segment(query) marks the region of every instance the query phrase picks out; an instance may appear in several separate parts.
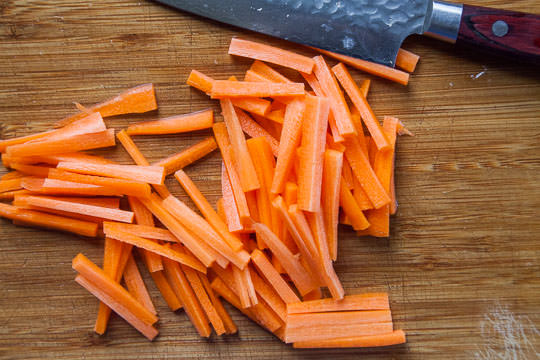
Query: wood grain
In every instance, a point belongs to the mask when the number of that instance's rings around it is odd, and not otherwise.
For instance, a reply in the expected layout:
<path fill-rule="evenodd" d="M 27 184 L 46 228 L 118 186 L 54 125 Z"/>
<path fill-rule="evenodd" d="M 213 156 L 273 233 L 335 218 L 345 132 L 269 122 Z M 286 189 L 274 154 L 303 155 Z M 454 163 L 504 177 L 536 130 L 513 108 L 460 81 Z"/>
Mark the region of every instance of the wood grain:
<path fill-rule="evenodd" d="M 101 264 L 103 241 L 19 227 L 0 219 L 0 357 L 6 359 L 115 359 L 140 358 L 273 359 L 332 358 L 467 359 L 509 358 L 513 349 L 521 359 L 534 358 L 534 347 L 540 351 L 540 337 L 532 329 L 540 327 L 540 245 L 538 241 L 540 196 L 540 69 L 481 55 L 471 55 L 435 41 L 418 37 L 407 40 L 405 47 L 423 56 L 408 88 L 375 78 L 369 100 L 377 116 L 398 115 L 417 136 L 399 139 L 397 157 L 397 191 L 400 205 L 389 240 L 359 239 L 347 228 L 340 228 L 339 258 L 335 266 L 347 292 L 389 291 L 396 327 L 407 331 L 408 344 L 387 349 L 343 350 L 294 350 L 256 326 L 236 311 L 231 312 L 241 331 L 237 336 L 201 340 L 183 312 L 173 314 L 168 310 L 151 281 L 146 281 L 160 316 L 160 336 L 151 344 L 117 316 L 112 319 L 108 332 L 102 338 L 91 332 L 98 305 L 95 299 L 75 283 L 70 261 L 79 251 Z M 139 83 L 156 83 L 160 113 L 112 118 L 106 122 L 114 128 L 125 128 L 128 123 L 218 106 L 184 84 L 192 67 L 224 80 L 229 74 L 241 75 L 250 62 L 226 55 L 231 36 L 265 40 L 297 51 L 296 46 L 198 18 L 143 0 L 42 1 L 32 0 L 0 1 L 0 139 L 48 129 L 53 122 L 74 111 L 73 100 L 89 105 Z M 134 139 L 152 162 L 208 136 L 206 131 L 179 136 L 141 137 Z M 220 177 L 219 155 L 214 154 L 186 170 L 213 203 L 218 198 Z M 475 1 L 471 4 L 540 13 L 539 1 Z M 114 159 L 127 163 L 129 159 L 121 147 L 105 152 Z M 180 187 L 169 180 L 175 194 L 187 199 Z M 356 71 L 356 79 L 370 77 Z M 514 347 L 507 336 L 516 335 Z M 507 329 L 505 334 L 497 333 L 496 329 Z"/>

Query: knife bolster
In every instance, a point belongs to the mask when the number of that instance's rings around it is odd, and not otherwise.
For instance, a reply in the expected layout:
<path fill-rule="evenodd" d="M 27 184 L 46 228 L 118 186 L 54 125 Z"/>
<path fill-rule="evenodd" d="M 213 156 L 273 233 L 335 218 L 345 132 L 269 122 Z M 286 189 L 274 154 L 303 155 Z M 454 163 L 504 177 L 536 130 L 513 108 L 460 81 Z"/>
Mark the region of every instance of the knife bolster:
<path fill-rule="evenodd" d="M 433 9 L 430 23 L 424 35 L 426 35 L 446 42 L 455 43 L 457 39 L 459 31 L 463 9 L 463 5 L 461 4 L 450 3 L 439 1 L 433 1 Z"/>

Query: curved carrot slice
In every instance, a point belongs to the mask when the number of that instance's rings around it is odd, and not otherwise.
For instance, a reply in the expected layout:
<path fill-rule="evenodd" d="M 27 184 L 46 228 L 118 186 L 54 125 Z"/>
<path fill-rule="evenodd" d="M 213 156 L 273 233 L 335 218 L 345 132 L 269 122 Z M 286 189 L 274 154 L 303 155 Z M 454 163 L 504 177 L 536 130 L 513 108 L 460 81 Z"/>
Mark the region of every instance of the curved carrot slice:
<path fill-rule="evenodd" d="M 115 144 L 114 129 L 110 129 L 105 131 L 87 134 L 75 135 L 68 138 L 49 140 L 45 139 L 41 141 L 24 143 L 7 147 L 5 152 L 12 157 L 18 157 L 40 155 L 50 155 L 85 150 L 107 147 L 114 146 Z"/>
<path fill-rule="evenodd" d="M 137 123 L 128 126 L 127 130 L 127 134 L 132 135 L 143 135 L 166 134 L 173 134 L 193 131 L 210 128 L 214 121 L 212 108 L 187 114 L 177 115 L 157 120 Z"/>
<path fill-rule="evenodd" d="M 157 316 L 157 313 L 140 273 L 138 268 L 133 258 L 133 256 L 129 256 L 128 260 L 123 273 L 123 277 L 129 292 L 140 303 L 153 314 Z"/>
<path fill-rule="evenodd" d="M 200 336 L 209 337 L 211 333 L 211 329 L 208 323 L 208 320 L 186 277 L 184 272 L 179 264 L 168 259 L 164 259 L 165 274 L 174 291 L 183 304 L 186 313 L 197 330 Z"/>
<path fill-rule="evenodd" d="M 265 224 L 255 223 L 253 226 L 258 236 L 261 236 L 264 242 L 279 259 L 281 264 L 287 272 L 293 282 L 301 294 L 305 294 L 317 287 L 313 280 L 305 271 L 299 261 L 280 240 Z"/>
<path fill-rule="evenodd" d="M 305 101 L 306 105 L 302 130 L 302 146 L 299 157 L 300 165 L 300 170 L 298 176 L 298 205 L 303 210 L 314 212 L 320 208 L 321 200 L 322 167 L 323 157 L 326 141 L 326 134 L 328 122 L 329 106 L 329 102 L 323 98 L 307 95 Z"/>
<path fill-rule="evenodd" d="M 257 179 L 254 165 L 249 155 L 244 134 L 241 127 L 237 114 L 232 103 L 229 99 L 222 99 L 220 103 L 224 120 L 231 145 L 234 162 L 239 176 L 243 191 L 246 192 L 258 189 L 260 185 Z"/>
<path fill-rule="evenodd" d="M 134 214 L 131 212 L 122 210 L 99 206 L 80 203 L 69 201 L 64 201 L 60 198 L 55 198 L 43 196 L 23 195 L 17 198 L 31 206 L 36 206 L 42 208 L 74 213 L 100 218 L 130 223 L 133 221 Z"/>
<path fill-rule="evenodd" d="M 192 256 L 176 251 L 152 241 L 123 231 L 117 228 L 113 222 L 103 222 L 103 230 L 106 236 L 132 245 L 158 254 L 162 256 L 178 262 L 185 265 L 193 268 L 201 272 L 206 273 L 206 268 L 196 259 Z"/>
<path fill-rule="evenodd" d="M 343 153 L 333 150 L 326 150 L 324 155 L 323 168 L 322 195 L 322 210 L 324 217 L 324 221 L 330 255 L 333 261 L 337 260 L 338 240 L 339 205 L 340 199 L 340 190 L 341 176 L 343 164 Z"/>
<path fill-rule="evenodd" d="M 165 175 L 164 168 L 157 166 L 122 165 L 110 164 L 89 164 L 81 162 L 61 162 L 57 165 L 57 169 L 59 169 L 81 174 L 102 176 L 149 183 L 154 184 L 161 185 L 164 183 Z"/>
<path fill-rule="evenodd" d="M 210 224 L 222 237 L 234 251 L 239 251 L 243 246 L 242 242 L 235 236 L 229 232 L 227 226 L 219 216 L 201 192 L 183 170 L 179 170 L 175 173 L 175 177 L 203 215 Z"/>
<path fill-rule="evenodd" d="M 88 111 L 99 112 L 103 117 L 107 117 L 124 114 L 133 113 L 142 113 L 157 109 L 157 104 L 155 96 L 155 89 L 153 84 L 149 83 L 136 86 L 125 91 L 110 99 L 92 106 L 87 109 Z M 87 115 L 85 112 L 82 112 L 68 117 L 56 123 L 56 127 L 64 126 Z"/>
<path fill-rule="evenodd" d="M 166 175 L 168 175 L 191 164 L 209 154 L 217 148 L 217 145 L 213 137 L 209 137 L 191 146 L 186 148 L 181 151 L 155 163 L 152 165 L 164 167 Z"/>
<path fill-rule="evenodd" d="M 246 57 L 279 65 L 297 70 L 306 73 L 311 73 L 314 65 L 313 60 L 308 57 L 301 55 L 275 47 L 251 41 L 234 38 L 231 41 L 228 53 L 231 55 Z"/>
<path fill-rule="evenodd" d="M 405 333 L 401 330 L 397 330 L 385 334 L 361 336 L 354 336 L 341 338 L 322 340 L 293 342 L 293 348 L 338 348 L 373 347 L 387 346 L 401 344 L 406 342 Z"/>
<path fill-rule="evenodd" d="M 248 82 L 224 80 L 215 80 L 213 83 L 211 93 L 211 98 L 215 99 L 224 98 L 253 97 L 265 97 L 288 96 L 304 96 L 304 83 L 282 83 L 260 82 Z"/>
<path fill-rule="evenodd" d="M 301 139 L 303 119 L 306 108 L 306 102 L 300 99 L 296 99 L 287 106 L 284 119 L 284 123 L 279 144 L 279 150 L 274 175 L 271 186 L 271 193 L 276 194 L 281 193 L 284 189 L 285 184 L 293 167 L 293 162 L 295 155 L 295 151 L 299 144 Z M 311 111 L 308 115 L 312 115 Z M 314 119 L 310 118 L 311 122 Z"/>
<path fill-rule="evenodd" d="M 347 311 L 370 310 L 387 310 L 391 307 L 389 307 L 388 293 L 363 293 L 365 294 L 346 295 L 342 300 L 328 299 L 323 299 L 287 304 L 287 314 L 312 313 L 316 313 L 336 311 Z"/>
<path fill-rule="evenodd" d="M 402 85 L 407 85 L 409 80 L 409 73 L 394 69 L 390 67 L 375 63 L 355 58 L 340 54 L 335 53 L 320 49 L 314 48 L 317 51 L 325 55 L 329 56 L 342 62 L 348 65 L 360 70 L 371 74 L 377 76 L 396 82 Z"/>
<path fill-rule="evenodd" d="M 279 150 L 279 141 L 275 138 L 261 126 L 258 123 L 251 119 L 251 117 L 243 111 L 239 109 L 235 109 L 241 127 L 244 132 L 253 138 L 260 137 L 264 137 L 268 142 L 272 150 L 272 152 L 277 158 Z"/>
<path fill-rule="evenodd" d="M 74 182 L 85 184 L 96 185 L 108 188 L 118 193 L 128 195 L 139 196 L 137 197 L 149 196 L 151 192 L 150 186 L 148 184 L 136 181 L 95 176 L 78 174 L 58 169 L 49 169 L 49 178 L 59 180 Z"/>
<path fill-rule="evenodd" d="M 300 341 L 312 341 L 351 336 L 378 335 L 392 332 L 392 320 L 389 310 L 378 310 L 376 311 L 359 311 L 337 312 L 330 312 L 303 314 L 294 314 L 288 315 L 285 331 L 285 342 L 288 343 Z"/>
<path fill-rule="evenodd" d="M 390 146 L 381 126 L 369 104 L 350 74 L 342 63 L 335 65 L 332 69 L 335 75 L 349 96 L 354 105 L 359 111 L 363 120 L 379 150 L 385 149 Z"/>
<path fill-rule="evenodd" d="M 418 62 L 420 58 L 418 55 L 404 49 L 400 48 L 397 55 L 396 60 L 396 66 L 410 73 L 414 72 L 415 69 Z"/>
<path fill-rule="evenodd" d="M 6 204 L 0 204 L 0 217 L 4 217 L 9 219 L 29 225 L 74 233 L 84 236 L 93 237 L 97 236 L 98 225 L 96 223 L 78 220 L 60 216 L 48 214 L 36 211 L 22 209 Z"/>

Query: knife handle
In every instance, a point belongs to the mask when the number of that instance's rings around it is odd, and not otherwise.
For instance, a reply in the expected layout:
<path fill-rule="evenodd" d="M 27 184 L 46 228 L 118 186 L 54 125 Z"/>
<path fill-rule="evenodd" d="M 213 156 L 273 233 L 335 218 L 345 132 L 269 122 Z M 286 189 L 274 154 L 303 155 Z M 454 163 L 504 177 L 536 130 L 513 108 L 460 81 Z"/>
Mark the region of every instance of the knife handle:
<path fill-rule="evenodd" d="M 540 16 L 531 14 L 498 9 L 467 5 L 463 5 L 462 16 L 456 43 L 458 45 L 465 44 L 476 48 L 522 60 L 540 63 Z"/>

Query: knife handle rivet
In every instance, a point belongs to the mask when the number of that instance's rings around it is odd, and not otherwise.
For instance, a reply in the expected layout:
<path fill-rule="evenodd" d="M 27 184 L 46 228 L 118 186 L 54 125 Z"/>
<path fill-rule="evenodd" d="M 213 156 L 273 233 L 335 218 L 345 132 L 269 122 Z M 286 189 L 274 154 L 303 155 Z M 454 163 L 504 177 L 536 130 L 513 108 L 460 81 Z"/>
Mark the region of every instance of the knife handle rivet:
<path fill-rule="evenodd" d="M 499 37 L 503 37 L 507 34 L 509 30 L 509 26 L 508 25 L 505 21 L 501 20 L 498 20 L 493 23 L 492 27 L 492 31 L 495 36 Z"/>

